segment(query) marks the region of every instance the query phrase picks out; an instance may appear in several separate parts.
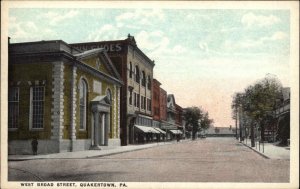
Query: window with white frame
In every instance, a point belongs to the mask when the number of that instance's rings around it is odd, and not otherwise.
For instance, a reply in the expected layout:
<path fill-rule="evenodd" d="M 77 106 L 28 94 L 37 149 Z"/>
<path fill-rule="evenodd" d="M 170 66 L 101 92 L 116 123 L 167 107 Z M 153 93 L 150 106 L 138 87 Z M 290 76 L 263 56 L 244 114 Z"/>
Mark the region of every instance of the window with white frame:
<path fill-rule="evenodd" d="M 86 129 L 86 120 L 87 104 L 87 85 L 85 81 L 86 80 L 81 79 L 80 82 L 79 87 L 80 103 L 80 129 L 82 130 Z"/>
<path fill-rule="evenodd" d="M 144 106 L 144 98 L 145 97 L 141 96 L 141 109 L 145 109 Z"/>
<path fill-rule="evenodd" d="M 31 124 L 30 124 L 32 129 L 41 129 L 43 128 L 44 118 L 44 109 L 45 91 L 45 87 L 43 86 L 34 86 L 30 88 L 30 97 L 31 101 L 30 112 L 31 119 L 30 120 Z"/>
<path fill-rule="evenodd" d="M 9 89 L 8 94 L 8 110 L 9 108 L 8 115 L 8 128 L 14 129 L 18 128 L 19 112 L 19 88 L 17 87 L 13 87 Z"/>
<path fill-rule="evenodd" d="M 151 90 L 151 84 L 152 86 L 151 82 L 151 78 L 152 77 L 148 76 L 148 82 L 147 86 L 148 90 Z"/>
<path fill-rule="evenodd" d="M 132 105 L 132 89 L 129 88 L 128 90 L 129 94 L 129 104 Z"/>
<path fill-rule="evenodd" d="M 144 71 L 142 71 L 142 86 L 144 86 L 145 88 L 146 84 L 146 75 Z"/>

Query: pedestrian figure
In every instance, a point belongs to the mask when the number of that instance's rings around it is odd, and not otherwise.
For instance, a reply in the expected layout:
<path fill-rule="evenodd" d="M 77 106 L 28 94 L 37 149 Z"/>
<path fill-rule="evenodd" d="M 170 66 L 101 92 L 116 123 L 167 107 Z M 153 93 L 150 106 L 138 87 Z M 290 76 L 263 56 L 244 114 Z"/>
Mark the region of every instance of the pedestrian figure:
<path fill-rule="evenodd" d="M 177 142 L 181 141 L 180 140 L 180 135 L 177 135 Z"/>
<path fill-rule="evenodd" d="M 36 136 L 32 141 L 31 143 L 32 147 L 33 155 L 37 155 L 38 143 Z"/>

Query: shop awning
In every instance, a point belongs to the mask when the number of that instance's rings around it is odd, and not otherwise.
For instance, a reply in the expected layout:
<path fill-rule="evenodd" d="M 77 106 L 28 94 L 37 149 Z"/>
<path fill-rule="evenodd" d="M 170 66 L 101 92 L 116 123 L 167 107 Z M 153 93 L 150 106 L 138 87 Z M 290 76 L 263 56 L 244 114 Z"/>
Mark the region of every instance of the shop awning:
<path fill-rule="evenodd" d="M 169 130 L 171 133 L 176 134 L 181 134 L 183 133 L 179 130 Z"/>
<path fill-rule="evenodd" d="M 134 126 L 143 132 L 146 133 L 154 133 L 159 134 L 160 132 L 153 128 L 148 126 L 144 126 L 136 125 Z"/>
<path fill-rule="evenodd" d="M 152 133 L 159 134 L 161 133 L 155 129 L 156 128 L 150 127 L 152 132 Z"/>
<path fill-rule="evenodd" d="M 167 133 L 159 128 L 153 128 L 155 129 L 161 133 L 165 135 Z"/>

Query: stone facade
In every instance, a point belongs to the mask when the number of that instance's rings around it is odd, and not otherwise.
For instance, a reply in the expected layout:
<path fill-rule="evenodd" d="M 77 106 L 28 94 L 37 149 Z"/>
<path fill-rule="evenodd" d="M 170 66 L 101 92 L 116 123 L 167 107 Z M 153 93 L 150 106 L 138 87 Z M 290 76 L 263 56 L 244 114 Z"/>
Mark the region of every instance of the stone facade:
<path fill-rule="evenodd" d="M 152 87 L 153 75 L 154 61 L 151 60 L 139 49 L 133 36 L 128 35 L 128 38 L 124 40 L 106 41 L 71 44 L 75 48 L 83 50 L 88 50 L 103 47 L 114 64 L 124 83 L 124 84 L 120 89 L 118 99 L 120 103 L 120 109 L 118 115 L 120 112 L 120 122 L 118 122 L 118 128 L 117 135 L 120 135 L 122 145 L 126 145 L 130 143 L 134 143 L 134 125 L 139 124 L 147 126 L 152 126 Z"/>
<path fill-rule="evenodd" d="M 9 154 L 31 154 L 31 142 L 33 138 L 38 138 L 38 153 L 55 153 L 67 151 L 87 150 L 91 148 L 93 144 L 98 143 L 101 145 L 120 145 L 119 128 L 119 104 L 119 89 L 123 83 L 116 69 L 107 55 L 104 49 L 98 49 L 90 51 L 83 51 L 75 49 L 61 40 L 55 41 L 47 41 L 23 43 L 9 44 L 9 84 L 10 97 L 9 104 L 9 119 L 10 119 L 8 139 Z M 93 109 L 96 105 L 99 111 L 103 106 L 107 107 L 105 116 L 101 111 L 97 114 L 93 114 Z M 100 128 L 99 132 L 95 134 L 94 130 Z M 99 137 L 99 141 L 95 141 L 95 136 Z M 103 120 L 97 118 L 103 116 Z M 87 85 L 82 87 L 83 82 Z M 110 90 L 110 95 L 106 92 Z"/>

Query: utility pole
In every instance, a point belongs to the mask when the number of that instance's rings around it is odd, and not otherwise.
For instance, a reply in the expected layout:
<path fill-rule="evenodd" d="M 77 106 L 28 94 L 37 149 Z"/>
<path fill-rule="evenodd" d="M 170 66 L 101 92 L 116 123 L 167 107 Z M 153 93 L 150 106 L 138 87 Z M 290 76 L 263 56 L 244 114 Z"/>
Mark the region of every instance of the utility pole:
<path fill-rule="evenodd" d="M 237 104 L 235 104 L 236 114 L 235 124 L 236 128 L 236 138 L 238 141 L 238 137 L 237 126 L 237 121 L 238 117 L 236 116 L 238 116 L 237 109 Z"/>
<path fill-rule="evenodd" d="M 251 128 L 250 127 L 251 131 L 251 147 L 255 147 L 254 134 L 254 125 L 252 119 L 251 122 L 250 126 Z"/>
<path fill-rule="evenodd" d="M 241 124 L 243 124 L 243 120 L 244 118 L 242 114 L 243 113 L 241 108 L 240 110 L 239 108 L 239 132 L 240 142 L 244 141 L 243 140 L 243 138 L 242 134 L 244 125 Z"/>

